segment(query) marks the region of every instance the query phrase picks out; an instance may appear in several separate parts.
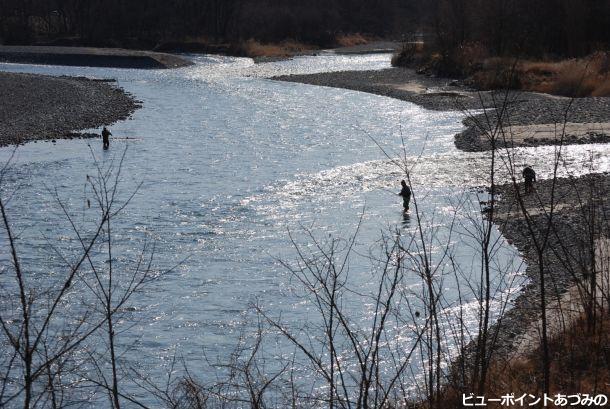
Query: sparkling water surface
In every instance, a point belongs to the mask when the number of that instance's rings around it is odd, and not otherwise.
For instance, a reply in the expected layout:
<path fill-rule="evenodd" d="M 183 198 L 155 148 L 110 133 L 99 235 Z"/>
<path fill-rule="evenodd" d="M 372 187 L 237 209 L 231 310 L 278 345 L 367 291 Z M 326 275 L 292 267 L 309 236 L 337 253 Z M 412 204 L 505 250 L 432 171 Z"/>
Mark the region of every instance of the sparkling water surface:
<path fill-rule="evenodd" d="M 278 260 L 294 260 L 295 254 L 289 233 L 301 244 L 309 243 L 302 230 L 308 227 L 320 237 L 350 237 L 361 221 L 350 277 L 351 286 L 364 292 L 373 291 L 375 280 L 368 254 L 378 248 L 381 235 L 396 228 L 413 232 L 417 225 L 403 215 L 399 196 L 401 171 L 388 159 L 377 144 L 395 158 L 404 154 L 412 170 L 413 188 L 426 224 L 438 228 L 438 243 L 449 242 L 462 268 L 476 271 L 478 260 L 464 226 L 480 212 L 476 187 L 486 185 L 490 154 L 459 152 L 453 144 L 453 136 L 462 130 L 463 112 L 432 112 L 407 102 L 354 91 L 274 81 L 270 76 L 345 70 L 389 69 L 390 55 L 337 56 L 327 55 L 254 65 L 250 59 L 193 55 L 194 66 L 173 70 L 137 70 L 0 64 L 4 71 L 117 79 L 119 85 L 144 103 L 131 119 L 111 126 L 114 137 L 135 139 L 112 141 L 110 151 L 102 151 L 101 139 L 30 143 L 18 148 L 0 148 L 0 160 L 5 163 L 14 152 L 2 192 L 14 194 L 8 206 L 12 222 L 20 234 L 25 266 L 44 275 L 61 271 L 61 262 L 47 244 L 55 239 L 67 253 L 79 250 L 52 193 L 56 191 L 76 217 L 88 218 L 85 203 L 92 193 L 85 188 L 87 175 L 95 175 L 94 156 L 103 167 L 117 162 L 126 148 L 120 191 L 126 197 L 142 184 L 129 206 L 115 222 L 117 252 L 126 263 L 137 255 L 145 239 L 155 241 L 155 266 L 160 269 L 180 265 L 132 298 L 134 326 L 122 335 L 123 345 L 134 345 L 124 358 L 145 368 L 153 378 L 165 379 L 168 363 L 177 351 L 197 376 L 205 380 L 203 348 L 209 357 L 227 358 L 241 333 L 250 331 L 254 323 L 248 309 L 254 302 L 291 325 L 311 319 L 313 307 L 294 292 L 298 286 Z M 565 147 L 560 175 L 610 170 L 609 145 L 581 145 Z M 517 163 L 533 165 L 541 179 L 553 175 L 548 159 L 555 147 L 516 149 Z M 497 253 L 499 259 L 516 278 L 524 268 L 515 249 L 504 244 Z M 370 306 L 354 302 L 350 309 L 364 320 L 370 316 Z M 456 298 L 456 289 L 448 279 L 444 292 L 447 299 Z M 447 227 L 457 214 L 456 234 L 449 236 Z"/>

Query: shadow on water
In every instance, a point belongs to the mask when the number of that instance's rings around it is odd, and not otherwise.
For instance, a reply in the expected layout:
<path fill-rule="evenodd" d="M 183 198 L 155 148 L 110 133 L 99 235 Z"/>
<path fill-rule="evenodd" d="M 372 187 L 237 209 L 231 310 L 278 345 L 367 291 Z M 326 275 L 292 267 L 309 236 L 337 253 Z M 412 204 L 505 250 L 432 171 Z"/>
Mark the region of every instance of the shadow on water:
<path fill-rule="evenodd" d="M 410 211 L 406 210 L 403 210 L 402 213 L 401 223 L 403 228 L 408 229 L 410 229 L 411 219 Z"/>

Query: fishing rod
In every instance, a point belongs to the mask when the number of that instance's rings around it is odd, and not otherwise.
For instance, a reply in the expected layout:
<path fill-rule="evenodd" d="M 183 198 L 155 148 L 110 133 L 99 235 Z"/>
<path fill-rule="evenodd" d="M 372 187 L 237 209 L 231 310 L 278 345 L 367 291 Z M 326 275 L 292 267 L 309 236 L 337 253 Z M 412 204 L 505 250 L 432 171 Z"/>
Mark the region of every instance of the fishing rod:
<path fill-rule="evenodd" d="M 388 193 L 395 195 L 399 195 L 399 193 L 396 193 L 396 192 L 386 188 L 381 188 L 381 190 L 386 191 Z"/>

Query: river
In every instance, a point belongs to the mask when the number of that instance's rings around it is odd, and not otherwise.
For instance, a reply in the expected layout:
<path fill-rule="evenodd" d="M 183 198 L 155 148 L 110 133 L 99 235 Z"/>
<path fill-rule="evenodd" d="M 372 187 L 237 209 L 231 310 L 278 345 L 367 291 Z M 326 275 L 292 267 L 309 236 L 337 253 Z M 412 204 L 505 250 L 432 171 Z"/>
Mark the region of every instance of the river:
<path fill-rule="evenodd" d="M 135 70 L 0 64 L 0 70 L 117 79 L 119 85 L 144 103 L 131 119 L 111 126 L 113 136 L 128 139 L 113 140 L 110 151 L 103 151 L 100 140 L 81 140 L 29 143 L 17 149 L 3 186 L 3 193 L 16 191 L 8 209 L 16 230 L 20 232 L 23 263 L 35 274 L 46 276 L 62 272 L 62 264 L 47 238 L 69 254 L 78 253 L 78 246 L 52 193 L 55 189 L 77 220 L 88 218 L 85 203 L 93 194 L 85 188 L 87 175 L 95 174 L 93 156 L 104 166 L 117 162 L 126 148 L 120 191 L 125 197 L 141 186 L 129 205 L 115 221 L 117 264 L 133 262 L 146 239 L 155 243 L 154 268 L 162 270 L 178 265 L 131 298 L 129 318 L 125 318 L 121 344 L 131 346 L 124 359 L 155 378 L 164 379 L 173 356 L 179 354 L 198 378 L 211 381 L 204 354 L 219 360 L 227 359 L 241 334 L 248 334 L 256 327 L 250 307 L 254 302 L 291 325 L 315 319 L 311 304 L 298 294 L 299 287 L 279 260 L 294 260 L 296 255 L 288 233 L 305 246 L 312 244 L 302 232 L 310 228 L 319 237 L 350 237 L 358 228 L 357 253 L 350 266 L 350 284 L 363 292 L 373 291 L 376 283 L 368 253 L 377 251 L 382 233 L 396 229 L 414 232 L 418 224 L 403 217 L 399 196 L 401 171 L 386 158 L 378 144 L 393 156 L 401 156 L 402 144 L 413 174 L 413 188 L 426 226 L 436 229 L 437 243 L 449 242 L 463 269 L 477 271 L 479 260 L 471 248 L 476 245 L 466 226 L 479 217 L 478 201 L 487 197 L 476 188 L 485 185 L 489 154 L 458 152 L 452 137 L 463 129 L 461 112 L 432 112 L 407 102 L 354 91 L 274 81 L 269 76 L 344 70 L 380 69 L 390 67 L 389 54 L 352 56 L 324 55 L 256 65 L 250 59 L 204 56 L 193 57 L 195 66 L 173 70 Z M 610 169 L 607 146 L 585 145 L 566 148 L 561 174 L 589 172 L 581 164 L 590 163 L 597 172 Z M 511 279 L 505 290 L 521 285 L 522 262 L 517 252 L 494 231 L 501 268 Z M 543 179 L 553 171 L 545 162 L 553 147 L 517 149 L 518 163 L 530 163 Z M 348 305 L 357 319 L 370 318 L 370 305 L 355 302 Z M 450 301 L 458 296 L 449 279 L 442 290 Z M 13 148 L 0 149 L 0 160 L 7 161 Z M 453 219 L 455 234 L 449 237 L 449 225 Z"/>

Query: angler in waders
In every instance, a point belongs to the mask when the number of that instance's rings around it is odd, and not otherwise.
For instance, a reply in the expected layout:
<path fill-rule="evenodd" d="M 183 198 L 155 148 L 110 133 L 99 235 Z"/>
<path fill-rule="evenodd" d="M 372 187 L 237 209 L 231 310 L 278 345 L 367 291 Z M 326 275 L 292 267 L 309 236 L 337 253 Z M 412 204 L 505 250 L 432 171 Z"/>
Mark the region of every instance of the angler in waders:
<path fill-rule="evenodd" d="M 105 126 L 102 131 L 103 147 L 104 150 L 107 150 L 109 148 L 109 144 L 110 144 L 109 138 L 112 134 Z"/>

